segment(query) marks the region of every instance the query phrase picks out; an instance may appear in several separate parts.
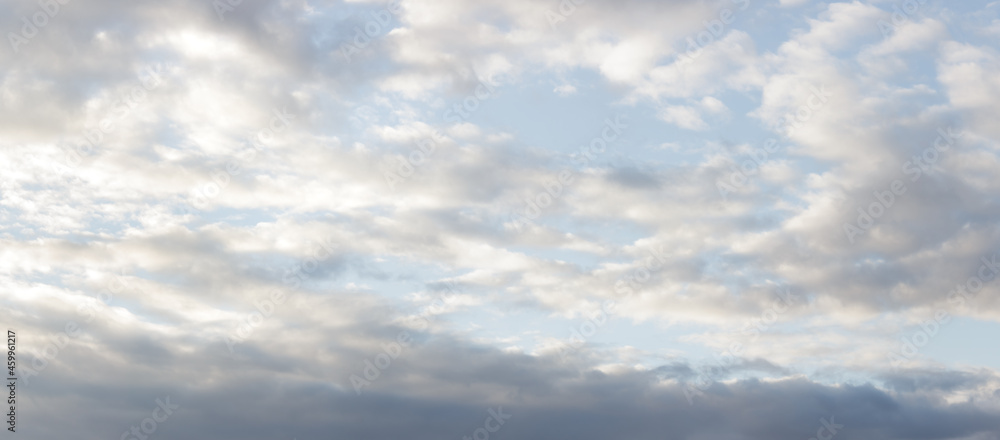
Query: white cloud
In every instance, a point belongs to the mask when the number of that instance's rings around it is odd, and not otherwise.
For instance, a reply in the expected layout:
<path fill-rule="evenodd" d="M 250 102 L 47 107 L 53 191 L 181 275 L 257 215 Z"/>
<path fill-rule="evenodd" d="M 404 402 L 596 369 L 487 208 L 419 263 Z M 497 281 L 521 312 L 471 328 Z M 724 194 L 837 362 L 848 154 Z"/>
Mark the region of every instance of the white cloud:
<path fill-rule="evenodd" d="M 220 20 L 211 4 L 177 0 L 158 3 L 97 2 L 66 5 L 20 52 L 0 52 L 0 283 L 0 320 L 23 333 L 23 366 L 42 354 L 48 337 L 75 320 L 85 332 L 59 351 L 25 394 L 38 401 L 38 424 L 25 417 L 26 437 L 44 439 L 85 431 L 104 437 L 135 418 L 135 406 L 168 392 L 191 411 L 163 423 L 164 437 L 211 431 L 219 438 L 250 438 L 263 432 L 294 439 L 327 436 L 442 438 L 459 431 L 428 416 L 430 407 L 450 420 L 478 420 L 489 405 L 520 406 L 502 435 L 514 437 L 647 437 L 668 427 L 682 438 L 770 438 L 815 432 L 815 414 L 834 410 L 852 426 L 840 438 L 910 438 L 921 428 L 897 420 L 932 419 L 942 439 L 996 435 L 997 365 L 953 366 L 929 349 L 894 372 L 885 359 L 902 334 L 948 302 L 948 293 L 1000 250 L 996 213 L 1000 55 L 992 39 L 995 9 L 914 16 L 885 38 L 876 23 L 891 16 L 891 3 L 754 4 L 692 58 L 686 42 L 721 12 L 694 1 L 596 1 L 581 3 L 554 27 L 546 17 L 561 3 L 519 1 L 404 1 L 387 28 L 347 60 L 341 51 L 386 3 L 242 2 Z M 349 382 L 403 330 L 414 340 L 359 397 Z M 977 306 L 948 308 L 957 319 L 999 320 L 1000 285 L 990 282 L 977 291 Z M 266 308 L 268 317 L 230 354 L 225 339 L 252 314 Z M 882 201 L 896 180 L 906 186 L 851 240 L 844 230 Z M 729 349 L 735 337 L 746 349 L 731 365 L 712 365 L 698 359 Z M 563 358 L 557 350 L 585 325 L 596 326 L 584 345 Z M 149 66 L 163 81 L 125 107 Z M 283 395 L 302 422 L 288 425 L 268 404 Z M 712 372 L 698 404 L 689 406 L 683 394 L 706 371 Z M 38 9 L 31 1 L 0 5 L 13 20 Z M 795 306 L 779 312 L 776 291 L 798 296 Z M 220 431 L 192 414 L 239 422 Z M 933 147 L 951 128 L 965 133 L 946 148 Z M 101 140 L 82 148 L 82 136 L 105 124 Z M 261 305 L 277 288 L 288 294 L 282 304 Z M 594 317 L 610 300 L 616 304 L 606 322 Z M 756 407 L 751 424 L 730 415 Z M 747 341 L 748 324 L 761 330 Z"/>

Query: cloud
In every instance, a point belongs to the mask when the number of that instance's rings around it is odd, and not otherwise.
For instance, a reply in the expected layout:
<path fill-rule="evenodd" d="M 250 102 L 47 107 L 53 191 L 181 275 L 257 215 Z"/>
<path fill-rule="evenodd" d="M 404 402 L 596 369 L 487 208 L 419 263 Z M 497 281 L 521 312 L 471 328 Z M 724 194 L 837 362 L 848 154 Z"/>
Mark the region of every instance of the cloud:
<path fill-rule="evenodd" d="M 832 422 L 845 425 L 835 438 L 994 438 L 997 434 L 997 362 L 960 364 L 944 346 L 969 331 L 961 322 L 997 322 L 1000 288 L 992 277 L 1000 242 L 996 219 L 998 58 L 994 6 L 923 6 L 884 36 L 878 21 L 892 19 L 892 4 L 855 1 L 811 5 L 784 1 L 739 8 L 740 2 L 622 1 L 245 1 L 230 8 L 188 0 L 142 3 L 105 0 L 61 5 L 27 42 L 0 55 L 0 283 L 0 320 L 19 333 L 19 365 L 34 372 L 20 394 L 20 427 L 28 438 L 113 437 L 142 422 L 166 395 L 182 407 L 156 428 L 158 438 L 464 437 L 472 435 L 498 406 L 513 415 L 495 435 L 515 438 L 811 438 Z M 889 354 L 941 311 L 955 321 L 898 366 Z M 14 35 L 41 5 L 19 0 L 0 5 Z M 736 17 L 703 44 L 695 40 L 728 10 Z M 947 349 L 981 353 L 972 342 Z M 360 396 L 351 375 L 367 378 Z"/>

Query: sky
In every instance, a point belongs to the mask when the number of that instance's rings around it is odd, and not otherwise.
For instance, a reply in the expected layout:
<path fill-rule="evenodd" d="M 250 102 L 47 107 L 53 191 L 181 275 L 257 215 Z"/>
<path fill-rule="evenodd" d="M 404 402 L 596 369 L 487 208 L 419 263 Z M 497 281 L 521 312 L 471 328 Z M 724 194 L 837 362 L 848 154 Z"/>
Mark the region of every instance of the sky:
<path fill-rule="evenodd" d="M 451 439 L 1000 440 L 1000 197 L 1000 2 L 924 0 L 815 2 L 806 0 L 161 0 L 3 0 L 0 8 L 0 317 L 16 367 L 8 439 Z"/>

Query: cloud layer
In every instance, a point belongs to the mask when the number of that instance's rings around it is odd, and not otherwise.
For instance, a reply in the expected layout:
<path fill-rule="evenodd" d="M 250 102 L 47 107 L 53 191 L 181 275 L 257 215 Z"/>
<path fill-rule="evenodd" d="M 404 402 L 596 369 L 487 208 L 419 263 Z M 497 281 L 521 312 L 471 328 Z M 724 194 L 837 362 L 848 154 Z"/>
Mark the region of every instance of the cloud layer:
<path fill-rule="evenodd" d="M 33 438 L 389 438 L 496 438 L 861 439 L 996 439 L 1000 434 L 1000 361 L 990 348 L 1000 320 L 998 185 L 1000 170 L 998 12 L 996 3 L 745 1 L 301 1 L 17 2 L 0 4 L 8 46 L 0 54 L 0 322 L 17 331 L 20 374 L 18 434 Z M 177 408 L 149 432 L 154 412 L 168 395 Z"/>

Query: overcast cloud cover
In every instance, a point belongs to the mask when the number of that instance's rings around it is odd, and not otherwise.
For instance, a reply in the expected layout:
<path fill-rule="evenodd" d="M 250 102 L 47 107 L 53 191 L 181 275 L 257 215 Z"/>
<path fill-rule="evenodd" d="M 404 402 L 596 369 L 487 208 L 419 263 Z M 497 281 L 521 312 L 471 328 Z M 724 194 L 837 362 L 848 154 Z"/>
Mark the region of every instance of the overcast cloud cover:
<path fill-rule="evenodd" d="M 0 324 L 17 333 L 17 430 L 3 438 L 45 439 L 680 439 L 703 440 L 1000 439 L 1000 197 L 1000 2 L 925 0 L 815 2 L 806 0 L 343 0 L 2 0 L 0 9 L 0 266 Z"/>

